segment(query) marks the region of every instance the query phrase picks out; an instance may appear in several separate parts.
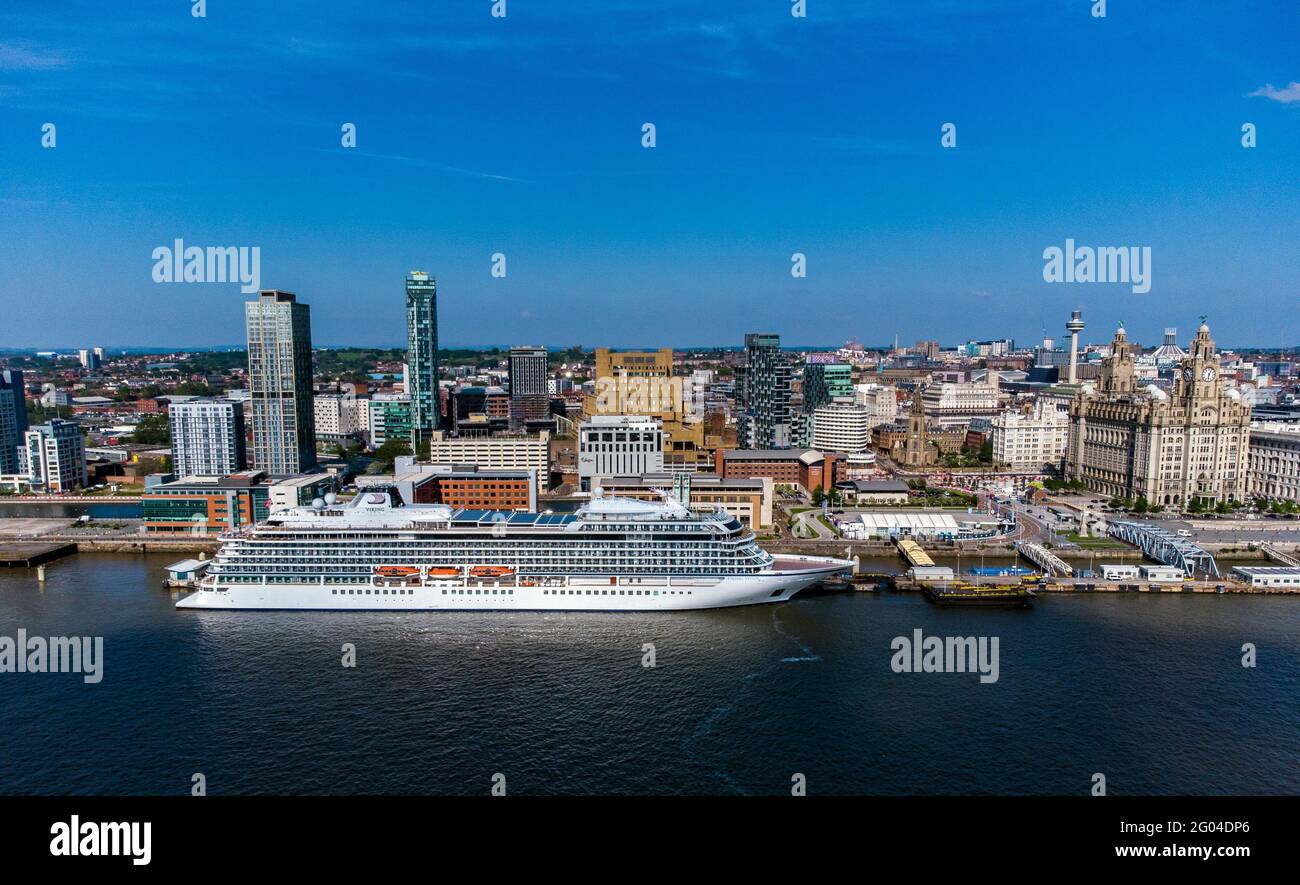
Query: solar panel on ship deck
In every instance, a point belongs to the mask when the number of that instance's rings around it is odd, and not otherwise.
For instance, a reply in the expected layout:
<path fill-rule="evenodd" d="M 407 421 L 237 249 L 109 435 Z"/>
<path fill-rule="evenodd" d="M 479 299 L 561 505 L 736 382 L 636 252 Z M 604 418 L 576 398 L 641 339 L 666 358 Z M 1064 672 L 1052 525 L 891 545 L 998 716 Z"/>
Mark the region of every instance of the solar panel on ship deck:
<path fill-rule="evenodd" d="M 471 522 L 479 522 L 490 513 L 490 511 L 478 509 L 473 510 L 463 510 L 456 514 L 454 518 L 458 521 Z"/>
<path fill-rule="evenodd" d="M 508 521 L 513 524 L 535 524 L 540 518 L 539 514 L 531 513 L 517 512 L 510 516 Z"/>

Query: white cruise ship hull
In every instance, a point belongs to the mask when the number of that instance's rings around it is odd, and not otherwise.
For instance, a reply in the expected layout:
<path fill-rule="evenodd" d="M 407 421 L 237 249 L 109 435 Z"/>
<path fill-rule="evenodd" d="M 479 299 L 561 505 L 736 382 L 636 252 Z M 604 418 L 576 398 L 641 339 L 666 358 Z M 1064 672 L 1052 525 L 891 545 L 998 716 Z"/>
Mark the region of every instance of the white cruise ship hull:
<path fill-rule="evenodd" d="M 208 578 L 198 590 L 177 602 L 176 608 L 242 610 L 389 610 L 648 611 L 707 609 L 782 602 L 832 576 L 850 571 L 851 561 L 821 557 L 778 556 L 772 568 L 752 575 L 715 577 L 638 576 L 632 577 L 584 575 L 549 579 L 547 586 L 528 586 L 528 579 L 503 581 L 428 580 L 411 585 L 377 582 L 364 586 L 337 586 L 323 583 L 277 584 L 225 584 Z"/>

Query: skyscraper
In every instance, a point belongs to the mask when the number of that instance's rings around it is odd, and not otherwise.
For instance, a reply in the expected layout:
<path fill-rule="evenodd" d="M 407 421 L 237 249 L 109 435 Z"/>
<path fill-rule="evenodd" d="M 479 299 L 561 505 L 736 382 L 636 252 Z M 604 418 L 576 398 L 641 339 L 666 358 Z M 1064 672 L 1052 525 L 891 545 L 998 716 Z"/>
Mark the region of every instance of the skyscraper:
<path fill-rule="evenodd" d="M 745 337 L 746 358 L 743 395 L 743 409 L 740 419 L 740 443 L 749 448 L 783 448 L 791 445 L 792 401 L 792 368 L 780 349 L 779 334 L 748 333 Z"/>
<path fill-rule="evenodd" d="M 530 346 L 514 346 L 509 350 L 508 363 L 511 405 L 510 410 L 510 424 L 512 429 L 521 429 L 530 421 L 543 421 L 549 416 L 549 397 L 547 354 L 545 348 Z"/>
<path fill-rule="evenodd" d="M 257 300 L 246 302 L 249 372 L 249 384 L 252 408 L 254 466 L 273 475 L 285 475 L 305 472 L 317 466 L 313 403 L 313 376 L 309 305 L 296 302 L 295 294 L 278 290 L 261 290 Z"/>
<path fill-rule="evenodd" d="M 19 447 L 24 446 L 24 437 L 28 427 L 25 390 L 22 371 L 13 369 L 0 370 L 0 474 L 18 474 L 20 467 Z"/>
<path fill-rule="evenodd" d="M 411 397 L 412 419 L 412 448 L 417 451 L 421 442 L 442 425 L 441 401 L 438 384 L 439 377 L 437 360 L 438 346 L 436 279 L 422 271 L 411 271 L 405 282 L 408 330 L 407 385 L 406 391 Z"/>

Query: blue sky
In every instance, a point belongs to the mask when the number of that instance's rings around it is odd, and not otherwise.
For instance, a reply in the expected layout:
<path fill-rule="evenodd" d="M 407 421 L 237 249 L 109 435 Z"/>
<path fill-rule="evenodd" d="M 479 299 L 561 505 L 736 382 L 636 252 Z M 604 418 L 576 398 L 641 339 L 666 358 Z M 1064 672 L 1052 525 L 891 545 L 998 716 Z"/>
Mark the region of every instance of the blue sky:
<path fill-rule="evenodd" d="M 505 19 L 490 16 L 491 0 L 207 2 L 205 19 L 192 18 L 189 0 L 136 0 L 129 4 L 8 0 L 0 12 L 0 346 L 201 345 L 242 341 L 242 295 L 234 284 L 154 284 L 152 249 L 172 243 L 260 246 L 263 286 L 290 289 L 312 305 L 315 342 L 396 345 L 404 340 L 402 276 L 415 267 L 439 277 L 442 340 L 448 344 L 738 345 L 746 330 L 778 331 L 791 345 L 867 341 L 1059 336 L 1071 308 L 1083 308 L 1089 340 L 1106 340 L 1119 319 L 1144 343 L 1172 324 L 1186 340 L 1204 312 L 1221 344 L 1271 346 L 1300 343 L 1300 9 L 1295 2 L 1109 0 L 1104 20 L 1091 16 L 1092 0 L 807 0 L 807 18 L 792 18 L 789 0 L 508 0 Z M 1088 245 L 1152 247 L 1152 287 L 1044 283 L 1042 250 L 1069 237 Z M 790 255 L 808 255 L 808 277 L 791 278 Z M 342 123 L 357 124 L 357 148 L 340 147 Z M 940 147 L 942 123 L 957 124 L 957 148 Z M 42 123 L 57 124 L 57 148 L 41 148 Z M 493 252 L 507 255 L 507 278 L 489 275 Z M 657 148 L 641 148 L 642 123 L 657 125 Z M 1258 147 L 1241 147 L 1242 123 L 1257 125 Z"/>

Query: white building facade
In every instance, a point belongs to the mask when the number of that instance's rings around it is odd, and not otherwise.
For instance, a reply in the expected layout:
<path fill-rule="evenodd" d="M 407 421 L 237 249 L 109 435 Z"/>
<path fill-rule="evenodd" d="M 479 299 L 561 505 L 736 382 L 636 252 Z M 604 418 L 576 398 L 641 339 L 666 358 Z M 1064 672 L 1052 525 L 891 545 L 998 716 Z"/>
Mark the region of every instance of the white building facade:
<path fill-rule="evenodd" d="M 242 404 L 227 400 L 195 399 L 169 404 L 168 415 L 170 428 L 173 472 L 179 477 L 200 476 L 226 476 L 246 468 L 245 422 Z"/>
<path fill-rule="evenodd" d="M 88 476 L 86 463 L 84 439 L 80 426 L 76 422 L 54 419 L 48 423 L 30 428 L 25 435 L 26 464 L 29 484 L 35 491 L 66 492 L 86 485 Z"/>
<path fill-rule="evenodd" d="M 817 449 L 855 455 L 867 452 L 871 444 L 872 412 L 867 407 L 855 404 L 851 399 L 838 398 L 831 403 L 817 408 L 812 415 L 812 446 Z"/>
<path fill-rule="evenodd" d="M 1279 422 L 1260 422 L 1251 426 L 1248 460 L 1248 487 L 1250 495 L 1263 498 L 1300 501 L 1300 425 L 1286 424 Z"/>
<path fill-rule="evenodd" d="M 1067 449 L 1070 423 L 1068 413 L 1062 412 L 1052 402 L 1038 402 L 1031 413 L 1009 411 L 998 414 L 991 421 L 992 457 L 995 463 L 1002 463 L 1017 471 L 1042 471 L 1044 467 L 1061 468 Z"/>
<path fill-rule="evenodd" d="M 623 477 L 662 472 L 664 468 L 663 446 L 664 436 L 662 421 L 644 416 L 597 415 L 581 424 L 579 430 L 578 461 L 580 486 L 582 491 L 590 491 L 593 477 Z"/>

